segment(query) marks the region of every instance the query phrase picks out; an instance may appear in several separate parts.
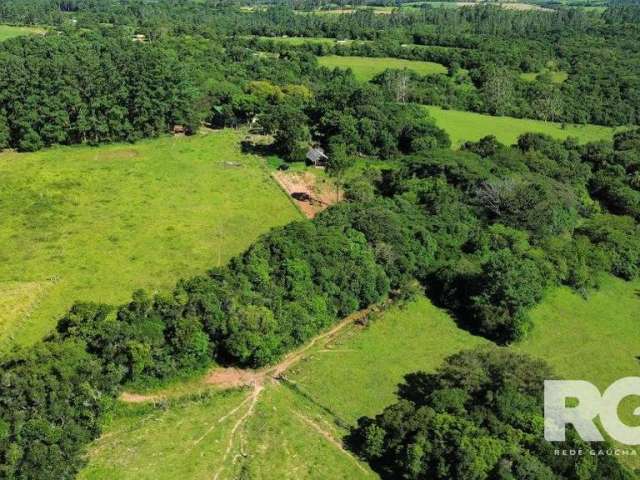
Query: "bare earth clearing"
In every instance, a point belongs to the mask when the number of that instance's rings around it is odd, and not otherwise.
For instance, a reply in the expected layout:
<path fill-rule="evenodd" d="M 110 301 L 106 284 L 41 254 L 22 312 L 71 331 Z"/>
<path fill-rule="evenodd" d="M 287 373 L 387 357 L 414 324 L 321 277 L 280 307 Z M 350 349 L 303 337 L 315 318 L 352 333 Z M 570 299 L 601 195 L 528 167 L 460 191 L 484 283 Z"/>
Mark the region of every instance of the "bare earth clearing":
<path fill-rule="evenodd" d="M 342 195 L 339 193 L 327 183 L 320 183 L 316 175 L 306 172 L 287 172 L 279 171 L 272 174 L 273 177 L 292 199 L 295 204 L 306 217 L 311 218 L 331 205 L 341 200 Z"/>

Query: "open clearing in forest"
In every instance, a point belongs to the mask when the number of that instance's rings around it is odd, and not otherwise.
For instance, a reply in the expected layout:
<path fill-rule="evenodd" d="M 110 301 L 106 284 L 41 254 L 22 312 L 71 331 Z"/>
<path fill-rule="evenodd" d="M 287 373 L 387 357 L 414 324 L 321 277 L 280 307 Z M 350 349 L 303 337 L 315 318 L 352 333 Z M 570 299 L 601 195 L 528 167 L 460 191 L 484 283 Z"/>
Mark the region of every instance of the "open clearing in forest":
<path fill-rule="evenodd" d="M 96 301 L 117 304 L 128 300 L 133 290 L 143 288 L 153 291 L 170 289 L 178 279 L 203 272 L 210 267 L 222 265 L 269 229 L 302 217 L 270 177 L 261 158 L 240 152 L 241 131 L 225 130 L 192 137 L 168 137 L 131 144 L 98 147 L 59 147 L 31 154 L 5 152 L 0 154 L 0 257 L 0 303 L 6 310 L 0 320 L 0 348 L 14 342 L 33 342 L 48 332 L 75 300 Z"/>
<path fill-rule="evenodd" d="M 330 68 L 340 68 L 345 69 L 350 68 L 358 81 L 366 82 L 370 80 L 387 69 L 402 69 L 406 68 L 415 72 L 421 75 L 436 74 L 447 74 L 447 68 L 440 64 L 432 62 L 398 59 L 399 58 L 381 57 L 377 58 L 373 57 L 345 56 L 330 55 L 318 57 L 318 61 L 320 65 Z"/>
<path fill-rule="evenodd" d="M 520 78 L 526 81 L 535 81 L 539 76 L 549 73 L 550 77 L 552 83 L 560 84 L 567 80 L 568 76 L 568 73 L 563 71 L 551 71 L 546 69 L 540 72 L 520 73 Z"/>
<path fill-rule="evenodd" d="M 313 218 L 319 213 L 342 199 L 342 192 L 336 189 L 335 185 L 323 176 L 307 171 L 298 172 L 294 171 L 276 171 L 271 174 L 275 180 L 291 198 L 296 205 L 307 218 Z"/>
<path fill-rule="evenodd" d="M 619 129 L 595 125 L 567 125 L 563 127 L 562 124 L 529 119 L 523 119 L 501 116 L 495 116 L 463 111 L 447 110 L 434 106 L 425 106 L 431 117 L 435 119 L 437 125 L 447 131 L 454 147 L 458 147 L 466 141 L 476 141 L 488 135 L 495 135 L 500 142 L 506 145 L 514 144 L 520 135 L 529 132 L 542 133 L 558 139 L 565 139 L 569 137 L 575 137 L 582 143 L 603 140 L 611 140 L 614 133 Z"/>
<path fill-rule="evenodd" d="M 0 42 L 4 41 L 11 38 L 20 36 L 38 34 L 43 34 L 46 32 L 44 29 L 35 27 L 15 26 L 5 25 L 0 25 Z"/>

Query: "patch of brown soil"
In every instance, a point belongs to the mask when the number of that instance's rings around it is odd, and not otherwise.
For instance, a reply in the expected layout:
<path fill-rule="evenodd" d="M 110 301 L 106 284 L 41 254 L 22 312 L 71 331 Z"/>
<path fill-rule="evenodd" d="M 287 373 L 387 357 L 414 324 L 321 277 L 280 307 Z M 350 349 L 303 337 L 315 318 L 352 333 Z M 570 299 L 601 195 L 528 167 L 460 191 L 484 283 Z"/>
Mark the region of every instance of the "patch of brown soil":
<path fill-rule="evenodd" d="M 293 201 L 305 216 L 312 218 L 326 208 L 342 199 L 342 195 L 337 193 L 334 187 L 327 182 L 322 183 L 318 181 L 317 175 L 307 172 L 290 172 L 278 171 L 273 173 L 273 177 L 284 190 L 289 194 Z"/>
<path fill-rule="evenodd" d="M 123 392 L 118 399 L 126 403 L 137 403 L 156 402 L 164 399 L 164 397 L 157 395 L 148 395 L 131 393 L 127 392 Z"/>
<path fill-rule="evenodd" d="M 236 388 L 243 386 L 249 385 L 256 382 L 262 375 L 258 372 L 251 370 L 244 370 L 236 368 L 217 368 L 205 378 L 205 383 L 225 389 Z"/>

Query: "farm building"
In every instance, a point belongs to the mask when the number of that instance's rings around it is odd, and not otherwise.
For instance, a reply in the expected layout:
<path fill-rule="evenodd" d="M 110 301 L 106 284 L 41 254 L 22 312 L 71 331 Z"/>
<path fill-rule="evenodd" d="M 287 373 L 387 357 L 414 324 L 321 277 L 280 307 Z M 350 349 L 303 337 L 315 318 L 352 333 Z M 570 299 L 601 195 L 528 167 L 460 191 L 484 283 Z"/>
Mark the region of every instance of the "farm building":
<path fill-rule="evenodd" d="M 308 150 L 306 156 L 307 160 L 316 167 L 320 167 L 325 166 L 328 159 L 328 156 L 325 154 L 323 149 L 319 147 L 313 147 Z"/>

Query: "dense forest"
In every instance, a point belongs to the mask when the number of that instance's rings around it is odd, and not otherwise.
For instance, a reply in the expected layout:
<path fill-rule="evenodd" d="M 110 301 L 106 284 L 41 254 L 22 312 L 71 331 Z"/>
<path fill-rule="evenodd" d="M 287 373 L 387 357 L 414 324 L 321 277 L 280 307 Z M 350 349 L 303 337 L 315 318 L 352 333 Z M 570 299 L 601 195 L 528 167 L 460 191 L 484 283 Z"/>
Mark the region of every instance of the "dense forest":
<path fill-rule="evenodd" d="M 195 372 L 215 363 L 250 368 L 267 365 L 350 313 L 390 299 L 406 299 L 419 290 L 452 313 L 462 327 L 502 345 L 519 341 L 534 327 L 528 314 L 551 286 L 566 285 L 587 297 L 605 272 L 629 281 L 640 277 L 640 130 L 634 127 L 615 135 L 613 141 L 581 145 L 571 139 L 561 141 L 537 134 L 523 134 L 515 145 L 503 145 L 490 136 L 451 151 L 449 138 L 415 102 L 549 120 L 611 125 L 638 124 L 640 101 L 638 7 L 615 6 L 600 14 L 567 9 L 550 12 L 512 12 L 491 7 L 373 15 L 370 11 L 338 16 L 300 15 L 283 6 L 250 12 L 216 2 L 102 2 L 98 0 L 0 0 L 0 21 L 51 26 L 52 31 L 43 37 L 10 39 L 0 45 L 0 146 L 32 151 L 51 145 L 127 141 L 168 133 L 178 126 L 193 134 L 202 123 L 213 128 L 247 126 L 273 137 L 269 151 L 289 161 L 300 161 L 311 143 L 321 144 L 329 154 L 328 173 L 343 183 L 342 175 L 356 162 L 364 163 L 363 173 L 344 182 L 345 200 L 309 221 L 298 222 L 270 231 L 226 266 L 178 282 L 173 292 L 151 295 L 139 290 L 122 306 L 78 302 L 60 319 L 54 332 L 37 345 L 19 348 L 0 359 L 0 477 L 10 479 L 72 479 L 82 466 L 85 446 L 99 435 L 102 420 L 123 385 L 164 380 Z M 541 380 L 549 375 L 544 365 L 496 350 L 453 356 L 435 375 L 413 374 L 400 391 L 400 401 L 375 419 L 362 420 L 351 436 L 352 447 L 388 478 L 632 478 L 613 458 L 586 465 L 564 463 L 548 453 L 552 446 L 533 434 L 539 429 Z M 316 56 L 328 53 L 417 58 L 446 63 L 450 74 L 423 77 L 404 71 L 386 71 L 369 83 L 358 83 L 351 72 L 318 67 Z M 356 40 L 346 44 L 293 46 L 251 37 L 287 35 Z M 569 77 L 559 85 L 549 78 L 551 70 L 564 70 Z M 546 74 L 527 82 L 518 75 L 546 70 Z M 374 159 L 381 168 L 365 168 Z M 399 99 L 398 84 L 407 89 Z"/>
<path fill-rule="evenodd" d="M 639 123 L 640 83 L 637 73 L 640 68 L 640 53 L 636 39 L 640 36 L 639 7 L 631 3 L 614 4 L 603 13 L 569 8 L 546 11 L 516 12 L 493 6 L 454 9 L 428 8 L 377 15 L 367 10 L 345 15 L 301 15 L 285 6 L 246 11 L 216 1 L 198 2 L 150 2 L 138 1 L 109 3 L 84 0 L 61 2 L 45 0 L 5 1 L 0 3 L 0 22 L 49 25 L 64 31 L 121 27 L 155 40 L 177 35 L 203 36 L 221 45 L 260 50 L 286 55 L 293 51 L 325 55 L 331 53 L 342 55 L 387 56 L 435 61 L 448 67 L 449 75 L 409 76 L 406 99 L 457 109 L 581 124 L 630 125 Z M 328 37 L 343 41 L 332 45 L 313 42 L 296 46 L 252 38 L 258 36 L 283 36 Z"/>

